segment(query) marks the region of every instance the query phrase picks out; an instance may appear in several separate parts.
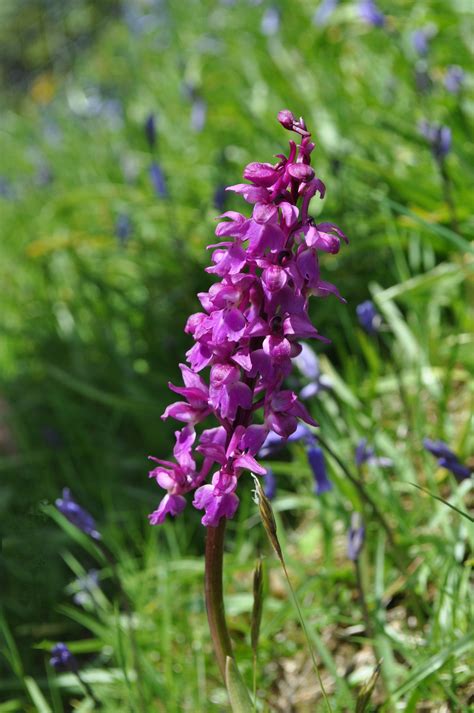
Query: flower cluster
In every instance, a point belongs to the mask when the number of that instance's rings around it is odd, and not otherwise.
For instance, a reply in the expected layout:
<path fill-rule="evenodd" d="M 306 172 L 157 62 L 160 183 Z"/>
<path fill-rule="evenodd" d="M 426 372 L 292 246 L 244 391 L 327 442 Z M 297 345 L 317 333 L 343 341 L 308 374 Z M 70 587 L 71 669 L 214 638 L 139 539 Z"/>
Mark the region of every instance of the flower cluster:
<path fill-rule="evenodd" d="M 55 644 L 51 651 L 50 665 L 57 671 L 72 671 L 74 672 L 78 670 L 78 663 L 66 644 L 61 642 L 56 644 Z"/>
<path fill-rule="evenodd" d="M 212 246 L 212 265 L 206 270 L 220 279 L 207 292 L 198 294 L 203 310 L 189 317 L 185 329 L 196 341 L 186 354 L 189 366 L 180 364 L 184 385 L 169 387 L 184 399 L 167 407 L 162 419 L 171 417 L 186 424 L 175 433 L 174 462 L 153 459 L 158 465 L 149 473 L 167 493 L 150 519 L 151 524 L 162 523 L 167 514 L 176 515 L 185 507 L 185 494 L 195 490 L 193 505 L 204 512 L 202 524 L 216 527 L 222 517 L 231 518 L 238 507 L 237 482 L 244 469 L 263 476 L 265 469 L 254 459 L 270 431 L 285 439 L 293 434 L 300 419 L 311 425 L 317 425 L 293 391 L 282 386 L 292 369 L 292 359 L 301 353 L 300 339 L 313 338 L 328 341 L 318 333 L 307 315 L 310 295 L 325 297 L 332 294 L 344 302 L 335 286 L 320 279 L 319 252 L 337 253 L 345 236 L 337 226 L 328 222 L 316 223 L 308 212 L 311 199 L 317 194 L 324 197 L 325 187 L 310 165 L 314 144 L 304 122 L 285 109 L 278 114 L 280 125 L 300 136 L 300 142 L 290 141 L 289 155 L 278 154 L 276 163 L 251 163 L 244 169 L 244 178 L 249 182 L 235 185 L 227 189 L 243 196 L 253 207 L 251 218 L 234 211 L 225 212 L 215 232 L 220 241 Z M 219 425 L 201 431 L 196 447 L 196 425 L 213 415 Z M 202 374 L 209 373 L 208 381 Z"/>

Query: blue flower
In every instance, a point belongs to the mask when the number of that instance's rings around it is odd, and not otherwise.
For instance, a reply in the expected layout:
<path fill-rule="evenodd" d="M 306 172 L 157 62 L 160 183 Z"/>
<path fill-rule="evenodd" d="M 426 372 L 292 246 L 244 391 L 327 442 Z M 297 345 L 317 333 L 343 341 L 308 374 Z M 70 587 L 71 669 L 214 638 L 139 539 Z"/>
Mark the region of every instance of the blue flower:
<path fill-rule="evenodd" d="M 315 489 L 314 487 L 315 494 L 319 495 L 332 489 L 332 484 L 327 475 L 327 474 L 323 450 L 315 443 L 309 446 L 307 450 L 307 458 L 315 480 Z"/>
<path fill-rule="evenodd" d="M 411 42 L 413 47 L 415 51 L 420 57 L 424 57 L 428 54 L 429 46 L 429 41 L 431 38 L 431 34 L 428 28 L 422 28 L 416 30 L 411 33 Z"/>
<path fill-rule="evenodd" d="M 205 125 L 207 112 L 207 105 L 205 101 L 200 96 L 196 96 L 192 104 L 191 111 L 191 127 L 196 133 L 200 133 L 203 129 Z"/>
<path fill-rule="evenodd" d="M 355 462 L 359 468 L 362 464 L 367 463 L 380 466 L 381 467 L 389 467 L 393 465 L 393 461 L 391 459 L 384 457 L 376 457 L 373 447 L 369 446 L 366 438 L 362 438 L 358 443 L 355 452 Z"/>
<path fill-rule="evenodd" d="M 381 322 L 381 317 L 372 301 L 368 300 L 360 304 L 356 308 L 356 312 L 358 320 L 363 329 L 369 334 L 373 334 L 380 330 Z"/>
<path fill-rule="evenodd" d="M 378 8 L 374 0 L 359 0 L 358 7 L 360 17 L 369 24 L 376 27 L 383 27 L 385 23 L 385 16 Z"/>
<path fill-rule="evenodd" d="M 62 494 L 62 498 L 56 500 L 55 503 L 57 508 L 70 523 L 86 534 L 97 540 L 101 539 L 101 534 L 97 531 L 95 521 L 93 517 L 77 503 L 72 499 L 70 488 L 64 488 Z"/>
<path fill-rule="evenodd" d="M 348 557 L 353 561 L 357 560 L 363 547 L 365 536 L 365 529 L 360 514 L 354 511 L 351 518 L 351 524 L 348 535 Z"/>
<path fill-rule="evenodd" d="M 421 134 L 429 143 L 434 158 L 439 162 L 441 162 L 451 150 L 452 140 L 451 130 L 449 127 L 438 124 L 432 124 L 425 120 L 424 120 L 419 123 L 419 130 Z"/>
<path fill-rule="evenodd" d="M 313 16 L 313 22 L 315 25 L 322 26 L 326 25 L 329 19 L 338 5 L 339 0 L 322 0 Z"/>
<path fill-rule="evenodd" d="M 456 65 L 452 65 L 448 67 L 444 80 L 444 85 L 447 91 L 453 94 L 457 94 L 460 90 L 464 81 L 465 77 L 465 73 L 463 69 Z"/>
<path fill-rule="evenodd" d="M 306 399 L 311 398 L 322 391 L 331 387 L 331 382 L 329 378 L 321 374 L 318 357 L 311 348 L 307 344 L 302 343 L 302 349 L 299 355 L 293 359 L 293 361 L 303 376 L 311 381 L 304 386 L 300 393 L 300 399 Z"/>
<path fill-rule="evenodd" d="M 60 642 L 60 643 L 55 644 L 51 652 L 50 665 L 57 671 L 69 671 L 76 672 L 78 669 L 78 663 L 66 644 Z"/>
<path fill-rule="evenodd" d="M 276 479 L 273 470 L 267 466 L 267 473 L 263 476 L 264 484 L 263 488 L 265 493 L 266 497 L 270 500 L 274 499 L 275 495 L 276 495 L 277 485 Z"/>
<path fill-rule="evenodd" d="M 130 218 L 124 213 L 118 215 L 115 224 L 115 235 L 122 246 L 126 244 L 130 236 L 132 229 Z"/>
<path fill-rule="evenodd" d="M 423 441 L 423 445 L 425 449 L 438 459 L 438 465 L 450 471 L 456 478 L 458 482 L 460 482 L 470 477 L 472 472 L 471 468 L 461 463 L 458 457 L 449 447 L 446 443 L 440 440 L 434 441 L 426 437 Z"/>
<path fill-rule="evenodd" d="M 278 9 L 273 6 L 269 6 L 266 10 L 262 18 L 261 23 L 261 31 L 263 35 L 270 36 L 274 35 L 278 32 L 280 24 L 280 15 Z"/>
<path fill-rule="evenodd" d="M 159 164 L 154 161 L 151 165 L 150 170 L 150 176 L 153 187 L 157 196 L 163 198 L 167 196 L 167 191 L 165 179 L 163 172 Z"/>
<path fill-rule="evenodd" d="M 154 149 L 156 141 L 156 126 L 154 114 L 150 114 L 147 118 L 144 125 L 145 135 L 150 148 L 152 150 Z"/>

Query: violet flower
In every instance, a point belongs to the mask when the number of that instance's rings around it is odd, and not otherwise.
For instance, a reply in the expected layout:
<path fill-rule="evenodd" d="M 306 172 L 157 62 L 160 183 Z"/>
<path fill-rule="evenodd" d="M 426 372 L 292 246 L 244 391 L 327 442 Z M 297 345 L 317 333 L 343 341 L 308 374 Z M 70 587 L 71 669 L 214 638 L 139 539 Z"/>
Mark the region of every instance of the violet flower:
<path fill-rule="evenodd" d="M 449 447 L 446 443 L 440 440 L 434 441 L 426 437 L 423 441 L 423 445 L 425 449 L 437 458 L 439 466 L 449 470 L 456 478 L 458 482 L 460 482 L 470 477 L 472 473 L 472 469 L 460 462 L 458 457 Z"/>
<path fill-rule="evenodd" d="M 163 198 L 167 196 L 167 189 L 164 175 L 162 169 L 156 161 L 153 161 L 150 167 L 150 178 L 155 192 L 158 197 Z"/>
<path fill-rule="evenodd" d="M 278 31 L 280 26 L 280 14 L 277 8 L 273 6 L 269 6 L 265 11 L 261 21 L 261 33 L 267 36 L 271 36 L 275 35 Z"/>
<path fill-rule="evenodd" d="M 62 492 L 62 498 L 57 499 L 55 502 L 57 508 L 68 521 L 84 533 L 97 540 L 101 539 L 101 535 L 97 530 L 94 518 L 73 499 L 69 488 L 64 488 Z"/>
<path fill-rule="evenodd" d="M 273 500 L 276 494 L 277 487 L 277 483 L 275 475 L 271 468 L 267 467 L 265 475 L 263 476 L 264 484 L 263 488 L 265 495 L 269 500 Z"/>
<path fill-rule="evenodd" d="M 365 529 L 360 514 L 356 512 L 354 512 L 351 517 L 351 524 L 348 535 L 348 557 L 353 561 L 357 561 L 363 546 L 365 538 Z"/>
<path fill-rule="evenodd" d="M 340 0 L 322 0 L 315 12 L 313 16 L 313 23 L 318 26 L 322 26 L 326 25 L 331 16 L 335 10 Z"/>
<path fill-rule="evenodd" d="M 152 151 L 155 147 L 156 141 L 156 126 L 154 114 L 150 114 L 147 118 L 144 125 L 144 129 L 146 138 L 149 146 Z"/>
<path fill-rule="evenodd" d="M 51 651 L 50 665 L 57 671 L 65 671 L 78 672 L 78 663 L 66 644 L 61 642 L 56 644 L 55 644 Z"/>
<path fill-rule="evenodd" d="M 333 486 L 327 475 L 325 461 L 323 452 L 319 445 L 316 442 L 307 448 L 307 457 L 315 482 L 314 491 L 316 495 L 320 495 L 331 490 Z"/>
<path fill-rule="evenodd" d="M 359 16 L 367 23 L 375 27 L 383 27 L 385 23 L 385 15 L 380 11 L 375 2 L 375 0 L 359 0 L 358 6 Z"/>
<path fill-rule="evenodd" d="M 125 246 L 129 239 L 130 235 L 132 231 L 132 226 L 129 216 L 121 212 L 117 217 L 115 224 L 115 235 L 118 241 L 121 246 Z"/>
<path fill-rule="evenodd" d="M 181 365 L 184 386 L 169 386 L 184 399 L 169 406 L 161 418 L 173 417 L 185 425 L 175 433 L 174 462 L 155 459 L 157 466 L 149 473 L 167 493 L 150 519 L 152 525 L 163 522 L 167 514 L 176 515 L 185 508 L 185 494 L 194 491 L 193 507 L 204 511 L 202 523 L 215 529 L 222 518 L 232 518 L 238 506 L 237 483 L 245 470 L 262 476 L 266 471 L 255 458 L 271 430 L 284 440 L 293 436 L 300 420 L 314 426 L 315 422 L 294 393 L 282 386 L 292 369 L 292 359 L 301 352 L 300 340 L 312 338 L 326 341 L 311 323 L 307 312 L 310 296 L 325 297 L 332 294 L 343 301 L 336 287 L 320 278 L 319 253 L 338 253 L 341 240 L 348 240 L 338 227 L 328 222 L 316 223 L 308 212 L 311 199 L 318 193 L 323 196 L 326 188 L 310 164 L 314 145 L 304 122 L 285 109 L 278 116 L 281 126 L 300 135 L 300 144 L 290 140 L 289 156 L 278 154 L 276 164 L 252 162 L 243 171 L 248 182 L 228 187 L 254 206 L 250 218 L 234 210 L 224 213 L 215 231 L 219 242 L 213 245 L 212 264 L 206 271 L 220 279 L 207 291 L 198 294 L 203 309 L 189 317 L 185 329 L 196 341 L 186 354 L 189 366 Z M 197 433 L 195 426 L 212 415 L 218 424 Z M 199 373 L 208 367 L 210 371 L 207 381 Z"/>
<path fill-rule="evenodd" d="M 430 146 L 432 154 L 437 163 L 442 163 L 450 151 L 451 150 L 452 140 L 451 130 L 449 127 L 433 123 L 424 120 L 419 123 L 419 132 L 428 142 Z"/>
<path fill-rule="evenodd" d="M 191 127 L 194 132 L 199 133 L 203 130 L 206 122 L 207 110 L 207 105 L 204 99 L 199 96 L 195 96 L 192 104 L 191 111 L 191 117 L 190 121 Z"/>
<path fill-rule="evenodd" d="M 303 343 L 301 352 L 298 356 L 294 358 L 294 362 L 301 373 L 309 382 L 300 391 L 299 397 L 304 400 L 311 398 L 324 390 L 331 388 L 332 384 L 330 379 L 326 376 L 321 374 L 319 360 L 316 354 L 307 344 Z"/>
<path fill-rule="evenodd" d="M 359 441 L 355 451 L 355 461 L 357 466 L 359 467 L 365 463 L 379 466 L 380 467 L 390 467 L 393 465 L 393 461 L 389 458 L 385 457 L 376 457 L 373 447 L 369 446 L 366 438 L 364 438 Z"/>
<path fill-rule="evenodd" d="M 412 32 L 410 37 L 412 46 L 417 54 L 421 57 L 425 57 L 428 53 L 429 49 L 429 42 L 433 35 L 433 31 L 431 27 L 428 26 L 423 28 L 418 29 Z"/>
<path fill-rule="evenodd" d="M 380 315 L 377 311 L 373 301 L 367 300 L 360 304 L 356 308 L 356 312 L 358 320 L 363 329 L 369 334 L 375 334 L 380 328 L 382 320 Z"/>
<path fill-rule="evenodd" d="M 465 76 L 465 72 L 460 66 L 452 65 L 448 67 L 446 74 L 444 78 L 444 85 L 447 91 L 453 94 L 458 94 L 461 89 L 464 82 Z"/>

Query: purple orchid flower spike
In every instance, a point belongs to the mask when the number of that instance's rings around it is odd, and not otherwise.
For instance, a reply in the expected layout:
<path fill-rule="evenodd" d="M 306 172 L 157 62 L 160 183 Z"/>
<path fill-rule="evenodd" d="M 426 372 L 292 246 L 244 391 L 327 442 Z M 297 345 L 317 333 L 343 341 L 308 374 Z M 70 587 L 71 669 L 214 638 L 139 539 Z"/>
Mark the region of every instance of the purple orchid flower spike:
<path fill-rule="evenodd" d="M 225 211 L 216 229 L 217 242 L 211 246 L 211 264 L 206 270 L 217 279 L 209 290 L 198 294 L 202 309 L 189 317 L 184 330 L 195 342 L 186 354 L 188 365 L 180 365 L 184 386 L 169 385 L 182 399 L 168 406 L 163 415 L 182 422 L 185 426 L 177 432 L 173 462 L 152 458 L 158 465 L 149 473 L 167 493 L 150 520 L 153 525 L 163 522 L 167 514 L 175 516 L 185 508 L 185 494 L 194 492 L 193 507 L 204 511 L 202 522 L 206 527 L 217 528 L 222 518 L 232 518 L 238 506 L 237 484 L 245 471 L 262 476 L 266 472 L 256 459 L 257 454 L 266 455 L 301 433 L 308 447 L 308 457 L 315 473 L 319 493 L 331 486 L 324 476 L 314 437 L 301 423 L 317 425 L 295 393 L 283 387 L 285 378 L 292 372 L 293 360 L 305 351 L 300 341 L 308 339 L 329 341 L 318 332 L 308 317 L 309 297 L 327 298 L 330 294 L 343 301 L 335 286 L 321 278 L 320 255 L 337 253 L 347 238 L 337 226 L 329 222 L 316 223 L 309 214 L 310 201 L 317 195 L 324 196 L 325 186 L 311 165 L 311 155 L 315 146 L 303 119 L 284 109 L 278 116 L 280 124 L 297 135 L 299 143 L 291 139 L 288 155 L 278 154 L 276 163 L 252 162 L 243 171 L 245 182 L 227 188 L 242 197 L 252 206 L 250 217 L 236 211 Z M 201 422 L 213 416 L 217 426 L 198 432 Z M 207 368 L 208 379 L 200 375 Z"/>
<path fill-rule="evenodd" d="M 68 521 L 84 533 L 97 540 L 101 539 L 101 535 L 97 530 L 94 518 L 73 499 L 69 488 L 64 488 L 62 492 L 62 498 L 57 499 L 55 502 L 57 508 Z"/>

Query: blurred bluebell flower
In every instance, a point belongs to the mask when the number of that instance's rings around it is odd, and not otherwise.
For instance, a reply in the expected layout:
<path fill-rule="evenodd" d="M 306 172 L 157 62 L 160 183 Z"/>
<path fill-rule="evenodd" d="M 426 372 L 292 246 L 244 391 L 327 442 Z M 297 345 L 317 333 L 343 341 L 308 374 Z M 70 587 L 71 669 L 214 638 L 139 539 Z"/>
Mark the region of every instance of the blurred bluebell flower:
<path fill-rule="evenodd" d="M 57 499 L 55 502 L 57 508 L 69 522 L 86 534 L 97 540 L 101 539 L 101 534 L 97 531 L 95 521 L 93 517 L 77 503 L 73 499 L 69 488 L 64 488 L 62 494 L 62 498 Z"/>
<path fill-rule="evenodd" d="M 118 241 L 122 246 L 127 243 L 131 233 L 132 229 L 132 225 L 130 219 L 127 215 L 122 213 L 118 215 L 115 224 L 115 235 Z"/>
<path fill-rule="evenodd" d="M 324 26 L 327 22 L 339 3 L 339 0 L 322 0 L 315 12 L 313 16 L 313 24 L 320 26 Z"/>
<path fill-rule="evenodd" d="M 265 494 L 268 499 L 271 500 L 275 498 L 277 488 L 277 484 L 274 472 L 271 468 L 267 467 L 266 469 L 267 471 L 263 478 L 264 483 L 263 488 Z"/>
<path fill-rule="evenodd" d="M 167 189 L 164 175 L 162 170 L 158 163 L 154 161 L 150 167 L 150 176 L 153 187 L 155 192 L 158 197 L 163 198 L 167 196 Z"/>
<path fill-rule="evenodd" d="M 373 447 L 369 446 L 366 438 L 362 438 L 358 443 L 355 452 L 355 462 L 358 467 L 365 463 L 376 465 L 380 467 L 390 467 L 393 465 L 393 461 L 389 458 L 376 456 Z"/>
<path fill-rule="evenodd" d="M 362 20 L 375 27 L 383 27 L 385 23 L 385 15 L 380 11 L 375 2 L 375 0 L 359 0 L 358 7 L 359 15 Z"/>
<path fill-rule="evenodd" d="M 150 148 L 153 150 L 155 146 L 156 142 L 156 124 L 154 114 L 150 113 L 146 119 L 144 125 L 145 135 Z"/>
<path fill-rule="evenodd" d="M 192 103 L 191 112 L 191 120 L 190 118 L 191 127 L 196 133 L 200 133 L 203 129 L 205 125 L 207 113 L 207 105 L 204 99 L 196 95 Z"/>
<path fill-rule="evenodd" d="M 227 195 L 226 187 L 222 184 L 219 184 L 216 188 L 214 192 L 213 201 L 213 205 L 218 211 L 223 212 L 225 208 Z"/>
<path fill-rule="evenodd" d="M 309 379 L 309 383 L 304 386 L 300 392 L 300 399 L 306 399 L 311 398 L 323 390 L 331 388 L 331 380 L 326 376 L 321 374 L 319 359 L 313 350 L 305 343 L 301 343 L 302 349 L 299 355 L 293 359 L 293 361 L 303 376 Z"/>
<path fill-rule="evenodd" d="M 423 119 L 419 124 L 419 129 L 420 133 L 429 143 L 434 158 L 439 162 L 441 162 L 451 150 L 452 142 L 452 137 L 450 128 L 439 124 L 433 124 Z"/>
<path fill-rule="evenodd" d="M 432 36 L 432 29 L 428 26 L 413 31 L 410 37 L 412 46 L 417 54 L 421 57 L 425 57 L 428 53 L 429 49 L 429 41 Z"/>
<path fill-rule="evenodd" d="M 274 454 L 289 442 L 294 442 L 302 440 L 310 441 L 310 440 L 315 438 L 304 424 L 299 423 L 295 431 L 286 439 L 280 436 L 273 431 L 269 432 L 264 442 L 259 451 L 258 455 L 263 458 Z"/>
<path fill-rule="evenodd" d="M 440 440 L 434 441 L 426 437 L 423 441 L 423 445 L 425 449 L 438 459 L 438 465 L 450 471 L 456 478 L 459 482 L 470 477 L 472 472 L 471 468 L 461 463 L 458 457 L 449 447 L 446 443 Z"/>
<path fill-rule="evenodd" d="M 55 644 L 51 651 L 50 665 L 57 671 L 67 671 L 78 672 L 78 663 L 66 644 L 60 642 Z"/>
<path fill-rule="evenodd" d="M 447 91 L 453 94 L 459 93 L 465 78 L 465 72 L 460 66 L 452 65 L 448 67 L 446 74 L 444 78 L 444 85 Z"/>
<path fill-rule="evenodd" d="M 275 6 L 271 6 L 266 9 L 262 18 L 261 25 L 261 31 L 263 35 L 270 36 L 274 35 L 278 32 L 280 24 L 280 14 L 278 10 Z"/>
<path fill-rule="evenodd" d="M 315 480 L 315 494 L 319 495 L 332 489 L 332 484 L 327 475 L 324 455 L 322 449 L 315 442 L 307 448 L 307 458 Z"/>
<path fill-rule="evenodd" d="M 3 176 L 0 176 L 0 197 L 9 199 L 13 197 L 14 193 L 11 184 L 9 180 Z"/>
<path fill-rule="evenodd" d="M 380 330 L 381 322 L 381 317 L 372 301 L 368 300 L 360 304 L 356 308 L 356 312 L 358 320 L 363 329 L 369 334 L 373 334 Z"/>
<path fill-rule="evenodd" d="M 73 582 L 72 587 L 74 589 L 73 602 L 79 606 L 85 606 L 94 601 L 94 594 L 99 588 L 99 572 L 95 569 L 91 569 L 83 576 L 78 578 Z"/>
<path fill-rule="evenodd" d="M 358 559 L 364 543 L 365 535 L 365 530 L 360 513 L 354 512 L 351 517 L 351 524 L 348 535 L 348 558 L 355 562 Z"/>

